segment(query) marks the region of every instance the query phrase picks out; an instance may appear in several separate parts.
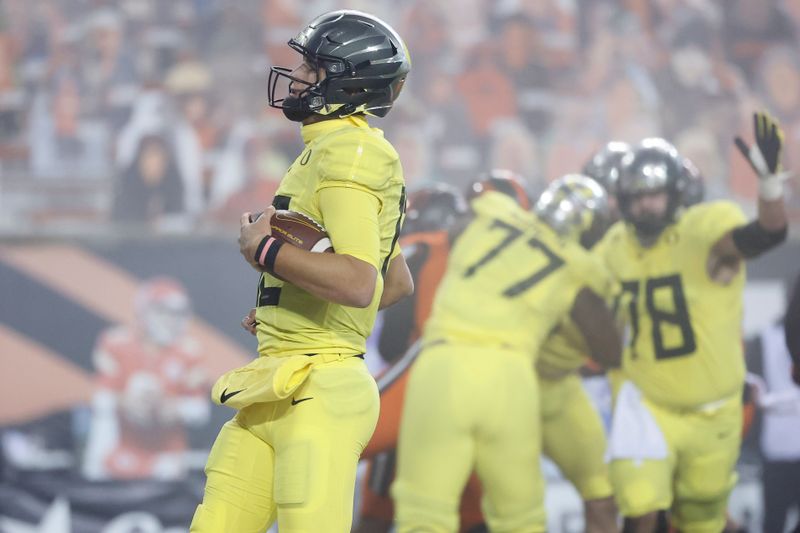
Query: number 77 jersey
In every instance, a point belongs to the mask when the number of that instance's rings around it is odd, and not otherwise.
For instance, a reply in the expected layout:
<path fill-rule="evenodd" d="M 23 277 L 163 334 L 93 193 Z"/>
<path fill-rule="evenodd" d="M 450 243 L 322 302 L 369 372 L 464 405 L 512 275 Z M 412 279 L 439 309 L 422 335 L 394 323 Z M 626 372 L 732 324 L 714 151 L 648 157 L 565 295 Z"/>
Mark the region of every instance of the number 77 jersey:
<path fill-rule="evenodd" d="M 446 273 L 437 292 L 432 311 L 424 332 L 424 343 L 442 340 L 474 346 L 498 347 L 523 352 L 534 358 L 550 333 L 571 308 L 579 290 L 586 286 L 604 295 L 612 281 L 599 261 L 592 257 L 578 244 L 563 240 L 533 214 L 524 210 L 508 196 L 495 192 L 487 192 L 472 201 L 475 217 L 457 240 L 450 254 Z"/>
<path fill-rule="evenodd" d="M 711 249 L 724 234 L 747 221 L 738 206 L 729 202 L 712 202 L 698 205 L 689 209 L 673 224 L 665 230 L 654 245 L 648 248 L 641 247 L 633 233 L 622 221 L 611 228 L 595 249 L 623 289 L 614 307 L 627 318 L 628 331 L 623 363 L 624 372 L 650 400 L 665 407 L 694 409 L 740 393 L 744 378 L 744 363 L 741 338 L 742 303 L 745 269 L 743 262 L 727 285 L 712 281 L 707 272 Z"/>

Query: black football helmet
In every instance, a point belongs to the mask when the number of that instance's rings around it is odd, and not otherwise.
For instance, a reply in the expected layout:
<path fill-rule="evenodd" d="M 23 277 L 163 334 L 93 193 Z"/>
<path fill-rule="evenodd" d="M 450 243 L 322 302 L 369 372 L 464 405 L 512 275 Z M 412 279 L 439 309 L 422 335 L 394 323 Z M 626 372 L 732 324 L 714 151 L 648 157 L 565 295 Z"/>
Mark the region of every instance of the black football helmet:
<path fill-rule="evenodd" d="M 611 218 L 607 194 L 603 187 L 594 179 L 580 174 L 568 174 L 553 181 L 540 196 L 533 209 L 537 216 L 563 238 L 578 242 L 588 250 L 600 239 L 607 229 Z"/>
<path fill-rule="evenodd" d="M 423 186 L 409 193 L 405 220 L 402 233 L 407 234 L 449 229 L 459 217 L 467 212 L 467 205 L 464 198 L 455 187 L 444 183 L 436 183 Z"/>
<path fill-rule="evenodd" d="M 475 181 L 470 184 L 466 192 L 466 198 L 468 202 L 487 191 L 491 190 L 503 193 L 513 198 L 523 209 L 528 210 L 531 206 L 531 199 L 525 182 L 521 176 L 509 170 L 499 169 L 492 169 L 487 173 L 483 174 Z"/>
<path fill-rule="evenodd" d="M 402 88 L 410 67 L 410 59 L 406 46 L 395 30 L 377 17 L 355 10 L 342 10 L 326 13 L 316 18 L 288 42 L 290 47 L 302 54 L 304 58 L 317 72 L 317 79 L 313 83 L 291 76 L 292 68 L 272 67 L 269 76 L 269 105 L 283 110 L 285 115 L 292 120 L 299 121 L 316 114 L 341 117 L 361 113 L 382 117 L 388 113 Z M 276 94 L 279 82 L 288 82 L 289 86 L 300 87 L 298 94 Z M 325 69 L 325 77 L 320 80 L 319 69 Z"/>
<path fill-rule="evenodd" d="M 683 163 L 683 159 L 672 144 L 661 138 L 648 138 L 633 147 L 632 151 L 622 159 L 617 182 L 617 198 L 620 211 L 624 220 L 633 226 L 641 243 L 653 243 L 664 229 L 674 222 L 677 210 L 683 203 L 683 195 L 686 182 Z M 630 209 L 632 200 L 641 195 L 662 192 L 667 192 L 668 198 L 666 212 L 661 216 L 634 216 Z"/>
<path fill-rule="evenodd" d="M 627 143 L 616 141 L 611 141 L 606 144 L 587 161 L 583 167 L 582 174 L 591 178 L 598 182 L 606 191 L 610 195 L 616 194 L 616 184 L 618 177 L 620 163 L 624 156 L 631 152 L 631 146 Z"/>
<path fill-rule="evenodd" d="M 684 175 L 684 181 L 682 205 L 688 207 L 702 202 L 705 197 L 705 182 L 704 178 L 692 161 L 687 158 L 683 157 L 682 160 Z"/>

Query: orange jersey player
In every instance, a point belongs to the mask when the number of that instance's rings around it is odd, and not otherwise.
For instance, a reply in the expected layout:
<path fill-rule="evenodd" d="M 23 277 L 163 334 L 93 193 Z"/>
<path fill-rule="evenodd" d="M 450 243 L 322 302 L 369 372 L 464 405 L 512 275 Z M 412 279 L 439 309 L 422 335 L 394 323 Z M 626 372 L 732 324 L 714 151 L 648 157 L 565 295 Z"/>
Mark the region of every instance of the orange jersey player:
<path fill-rule="evenodd" d="M 184 290 L 177 282 L 164 278 L 144 282 L 137 295 L 136 305 L 139 322 L 136 327 L 116 326 L 102 333 L 97 343 L 94 354 L 97 388 L 93 401 L 92 420 L 84 467 L 87 476 L 94 478 L 130 479 L 137 478 L 176 478 L 184 472 L 180 455 L 188 449 L 186 427 L 206 422 L 209 412 L 209 403 L 206 396 L 207 381 L 196 343 L 184 333 L 190 316 L 189 300 Z"/>

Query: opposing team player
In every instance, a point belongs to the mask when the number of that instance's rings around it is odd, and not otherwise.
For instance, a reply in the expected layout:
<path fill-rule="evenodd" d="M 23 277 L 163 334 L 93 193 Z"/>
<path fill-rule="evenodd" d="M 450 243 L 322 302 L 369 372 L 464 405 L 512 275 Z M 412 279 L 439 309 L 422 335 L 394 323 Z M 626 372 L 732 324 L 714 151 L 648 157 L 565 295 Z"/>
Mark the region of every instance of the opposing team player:
<path fill-rule="evenodd" d="M 476 216 L 457 240 L 424 333 L 422 352 L 410 375 L 400 430 L 397 477 L 392 487 L 398 532 L 458 530 L 458 503 L 470 473 L 475 469 L 483 485 L 482 509 L 491 531 L 527 532 L 544 531 L 543 484 L 539 466 L 540 442 L 538 387 L 533 362 L 548 334 L 569 312 L 594 356 L 614 360 L 620 354 L 620 341 L 613 317 L 598 294 L 606 294 L 610 280 L 602 275 L 603 270 L 579 244 L 565 239 L 532 213 L 521 208 L 510 197 L 490 190 L 471 202 Z"/>
<path fill-rule="evenodd" d="M 784 241 L 787 229 L 780 162 L 783 135 L 777 123 L 765 113 L 754 114 L 756 144 L 750 149 L 738 138 L 737 143 L 760 177 L 758 219 L 748 223 L 739 208 L 730 202 L 701 203 L 682 212 L 682 161 L 675 148 L 659 139 L 642 141 L 623 161 L 616 189 L 623 221 L 616 224 L 598 246 L 598 251 L 629 298 L 621 307 L 628 313 L 630 333 L 623 366 L 625 381 L 617 394 L 610 444 L 612 485 L 628 532 L 653 532 L 659 510 L 670 509 L 671 522 L 683 532 L 719 532 L 724 528 L 727 497 L 735 481 L 735 467 L 741 441 L 741 393 L 745 377 L 741 340 L 742 293 L 745 280 L 744 260 L 758 256 Z"/>
<path fill-rule="evenodd" d="M 187 465 L 183 459 L 189 447 L 187 429 L 207 423 L 210 411 L 207 390 L 209 385 L 199 344 L 187 331 L 191 317 L 191 307 L 188 293 L 176 279 L 158 277 L 143 282 L 137 290 L 135 304 L 137 321 L 135 326 L 117 325 L 103 332 L 98 340 L 93 357 L 97 372 L 97 386 L 92 403 L 92 416 L 82 468 L 85 476 L 92 479 L 129 479 L 144 478 L 175 479 L 186 475 Z"/>
<path fill-rule="evenodd" d="M 301 122 L 305 148 L 283 178 L 272 206 L 252 223 L 248 212 L 241 216 L 240 250 L 247 261 L 263 274 L 259 282 L 256 317 L 259 358 L 245 368 L 222 377 L 230 384 L 216 401 L 241 408 L 234 418 L 224 425 L 212 449 L 206 469 L 208 479 L 203 502 L 197 509 L 190 531 L 262 533 L 276 520 L 281 531 L 350 532 L 357 461 L 375 426 L 379 407 L 377 386 L 366 369 L 362 355 L 379 306 L 388 304 L 411 291 L 411 279 L 397 244 L 405 207 L 404 181 L 398 155 L 379 130 L 369 127 L 365 115 L 386 116 L 400 91 L 410 67 L 406 46 L 394 30 L 378 18 L 357 11 L 335 11 L 316 18 L 288 43 L 303 59 L 296 69 L 273 67 L 270 77 L 270 105 L 282 108 L 288 119 Z M 276 208 L 297 210 L 326 227 L 336 253 L 313 253 L 282 243 L 271 236 L 270 219 Z M 277 90 L 282 81 L 287 82 L 286 95 Z"/>

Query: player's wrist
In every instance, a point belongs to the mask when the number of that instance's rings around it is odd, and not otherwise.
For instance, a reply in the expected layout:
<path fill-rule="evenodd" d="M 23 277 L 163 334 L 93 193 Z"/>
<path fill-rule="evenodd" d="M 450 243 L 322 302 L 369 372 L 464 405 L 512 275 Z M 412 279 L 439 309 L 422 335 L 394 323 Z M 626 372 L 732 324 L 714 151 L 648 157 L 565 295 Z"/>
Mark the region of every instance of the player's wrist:
<path fill-rule="evenodd" d="M 768 174 L 760 177 L 759 182 L 759 198 L 766 201 L 775 201 L 784 197 L 784 183 L 790 176 L 790 172 L 779 172 L 774 174 Z"/>
<path fill-rule="evenodd" d="M 284 243 L 281 241 L 270 235 L 265 235 L 256 248 L 253 258 L 256 264 L 263 268 L 266 271 L 270 273 L 274 273 L 274 267 L 277 256 L 280 249 Z"/>

